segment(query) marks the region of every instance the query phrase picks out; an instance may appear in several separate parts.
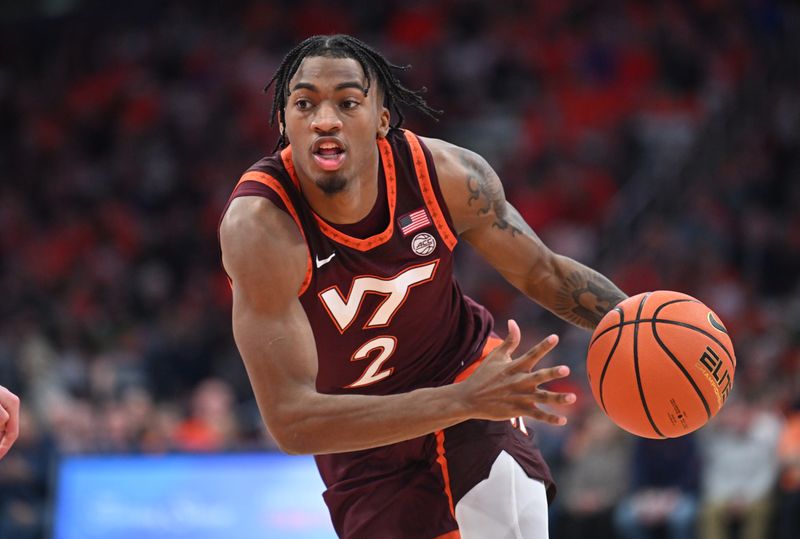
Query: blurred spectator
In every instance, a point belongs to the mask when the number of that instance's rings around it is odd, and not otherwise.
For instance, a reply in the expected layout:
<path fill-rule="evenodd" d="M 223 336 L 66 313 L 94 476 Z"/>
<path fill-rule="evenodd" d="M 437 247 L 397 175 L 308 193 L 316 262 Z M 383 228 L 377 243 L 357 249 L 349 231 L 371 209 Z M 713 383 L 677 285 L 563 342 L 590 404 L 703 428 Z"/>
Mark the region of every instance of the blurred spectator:
<path fill-rule="evenodd" d="M 96 416 L 96 411 L 86 399 L 74 398 L 61 395 L 47 398 L 44 423 L 50 430 L 59 452 L 66 454 L 78 454 L 96 451 L 97 437 L 99 433 Z"/>
<path fill-rule="evenodd" d="M 142 452 L 150 454 L 164 454 L 178 449 L 177 434 L 180 423 L 180 416 L 178 412 L 168 405 L 164 405 L 155 409 L 146 426 L 141 434 L 140 445 Z"/>
<path fill-rule="evenodd" d="M 229 386 L 224 381 L 217 379 L 209 379 L 202 382 L 193 392 L 190 416 L 178 426 L 175 434 L 177 447 L 182 450 L 193 451 L 219 451 L 233 448 L 238 438 L 238 422 L 234 412 L 233 403 L 233 394 Z"/>
<path fill-rule="evenodd" d="M 800 399 L 795 401 L 785 423 L 779 442 L 778 452 L 781 475 L 779 485 L 779 493 L 777 517 L 777 524 L 778 528 L 776 539 L 795 539 L 800 528 Z"/>
<path fill-rule="evenodd" d="M 626 497 L 619 504 L 615 513 L 615 522 L 618 533 L 625 539 L 640 539 L 656 537 L 655 533 L 660 529 L 665 529 L 669 539 L 690 539 L 694 536 L 695 518 L 697 510 L 697 482 L 700 463 L 696 435 L 690 434 L 679 438 L 656 440 L 637 438 L 634 443 L 632 462 L 632 473 L 630 487 Z"/>
<path fill-rule="evenodd" d="M 776 455 L 778 439 L 782 427 L 780 418 L 774 410 L 734 397 L 733 402 L 728 402 L 715 419 L 700 432 L 702 442 L 702 489 L 700 535 L 701 539 L 723 539 L 734 536 L 729 531 L 735 527 L 742 531 L 737 535 L 743 539 L 767 539 L 770 521 L 773 489 L 778 471 Z"/>
<path fill-rule="evenodd" d="M 614 536 L 613 515 L 614 508 L 624 493 L 628 481 L 631 438 L 609 420 L 599 409 L 595 408 L 592 412 L 585 416 L 577 427 L 573 426 L 573 430 L 564 448 L 565 468 L 559 482 L 559 494 L 563 512 L 558 537 L 565 539 L 607 539 Z"/>
<path fill-rule="evenodd" d="M 0 462 L 0 538 L 30 539 L 39 538 L 44 531 L 45 502 L 47 491 L 47 476 L 54 453 L 53 445 L 26 408 L 22 406 L 20 414 L 20 435 L 13 450 Z"/>

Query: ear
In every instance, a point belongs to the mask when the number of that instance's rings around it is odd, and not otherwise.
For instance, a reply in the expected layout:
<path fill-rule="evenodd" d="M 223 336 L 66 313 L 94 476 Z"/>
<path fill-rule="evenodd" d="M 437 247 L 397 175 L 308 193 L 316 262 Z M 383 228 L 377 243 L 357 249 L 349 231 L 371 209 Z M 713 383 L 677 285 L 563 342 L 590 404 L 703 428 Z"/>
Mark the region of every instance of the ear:
<path fill-rule="evenodd" d="M 284 138 L 284 139 L 288 144 L 288 137 L 286 134 L 285 125 L 283 121 L 279 120 L 278 125 L 279 123 L 279 130 L 280 136 Z"/>
<path fill-rule="evenodd" d="M 379 123 L 377 133 L 377 138 L 385 138 L 390 128 L 390 110 L 386 107 L 381 107 L 379 118 Z"/>

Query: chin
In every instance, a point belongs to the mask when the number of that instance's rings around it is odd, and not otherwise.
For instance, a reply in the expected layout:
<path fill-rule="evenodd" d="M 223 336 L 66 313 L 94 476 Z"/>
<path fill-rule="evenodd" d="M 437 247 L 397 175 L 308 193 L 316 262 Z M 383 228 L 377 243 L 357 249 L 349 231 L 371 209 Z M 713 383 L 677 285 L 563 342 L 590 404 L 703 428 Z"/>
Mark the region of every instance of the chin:
<path fill-rule="evenodd" d="M 348 183 L 346 177 L 336 174 L 333 175 L 319 178 L 315 180 L 315 185 L 327 195 L 333 195 L 344 191 Z"/>

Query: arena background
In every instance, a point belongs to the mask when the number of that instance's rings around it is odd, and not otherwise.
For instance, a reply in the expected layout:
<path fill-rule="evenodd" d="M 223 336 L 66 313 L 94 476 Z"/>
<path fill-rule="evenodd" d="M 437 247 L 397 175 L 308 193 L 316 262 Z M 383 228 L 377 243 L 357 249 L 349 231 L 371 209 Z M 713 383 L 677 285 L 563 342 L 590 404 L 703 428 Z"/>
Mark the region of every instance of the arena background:
<path fill-rule="evenodd" d="M 266 124 L 271 99 L 260 92 L 287 50 L 308 35 L 346 31 L 369 42 L 397 63 L 414 65 L 400 77 L 409 87 L 427 87 L 429 104 L 446 112 L 438 123 L 410 112 L 406 125 L 417 132 L 453 141 L 484 154 L 501 175 L 509 198 L 550 247 L 605 272 L 629 294 L 664 288 L 693 294 L 716 310 L 733 336 L 739 362 L 732 398 L 717 420 L 694 436 L 654 445 L 626 434 L 601 417 L 588 390 L 583 366 L 589 334 L 567 326 L 516 293 L 467 248 L 459 249 L 459 275 L 465 289 L 503 321 L 512 316 L 521 323 L 525 345 L 556 331 L 563 339 L 551 359 L 574 367 L 568 386 L 580 395 L 566 428 L 537 427 L 540 443 L 562 488 L 552 512 L 553 538 L 621 536 L 643 514 L 630 510 L 645 489 L 684 493 L 699 537 L 712 538 L 718 522 L 730 533 L 763 527 L 750 537 L 799 537 L 800 527 L 784 519 L 800 513 L 800 11 L 795 3 L 764 0 L 491 2 L 291 0 L 275 2 L 4 0 L 0 13 L 0 383 L 22 395 L 22 437 L 0 465 L 0 538 L 44 538 L 59 529 L 59 520 L 85 512 L 80 489 L 71 506 L 57 493 L 64 466 L 80 455 L 144 455 L 148 458 L 114 459 L 120 474 L 160 467 L 168 454 L 240 454 L 239 471 L 280 493 L 299 490 L 319 502 L 313 479 L 298 485 L 293 462 L 274 455 L 250 464 L 247 456 L 275 449 L 262 425 L 230 329 L 230 293 L 221 269 L 216 231 L 219 214 L 240 172 L 274 146 L 276 135 Z M 283 515 L 268 506 L 254 509 L 253 521 L 262 525 L 266 514 L 286 530 L 261 536 L 306 538 L 304 527 L 321 525 L 303 511 Z M 203 516 L 186 509 L 183 522 L 189 528 Z M 121 527 L 97 537 L 128 537 Z M 201 459 L 187 475 L 209 471 Z M 108 513 L 125 522 L 124 505 Z M 184 537 L 177 527 L 158 537 Z M 231 471 L 210 486 L 221 489 Z"/>

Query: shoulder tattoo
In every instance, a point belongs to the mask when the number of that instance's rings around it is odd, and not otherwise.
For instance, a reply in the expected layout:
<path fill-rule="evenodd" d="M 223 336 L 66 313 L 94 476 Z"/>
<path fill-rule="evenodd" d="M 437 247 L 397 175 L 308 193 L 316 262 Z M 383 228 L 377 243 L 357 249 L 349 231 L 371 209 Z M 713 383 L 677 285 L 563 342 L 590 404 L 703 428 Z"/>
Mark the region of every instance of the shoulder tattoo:
<path fill-rule="evenodd" d="M 512 236 L 532 231 L 515 209 L 506 201 L 501 181 L 496 173 L 483 158 L 473 152 L 459 148 L 458 157 L 466 172 L 465 180 L 469 195 L 467 202 L 469 206 L 474 208 L 477 215 L 493 214 L 494 218 L 493 227 L 511 232 Z"/>

